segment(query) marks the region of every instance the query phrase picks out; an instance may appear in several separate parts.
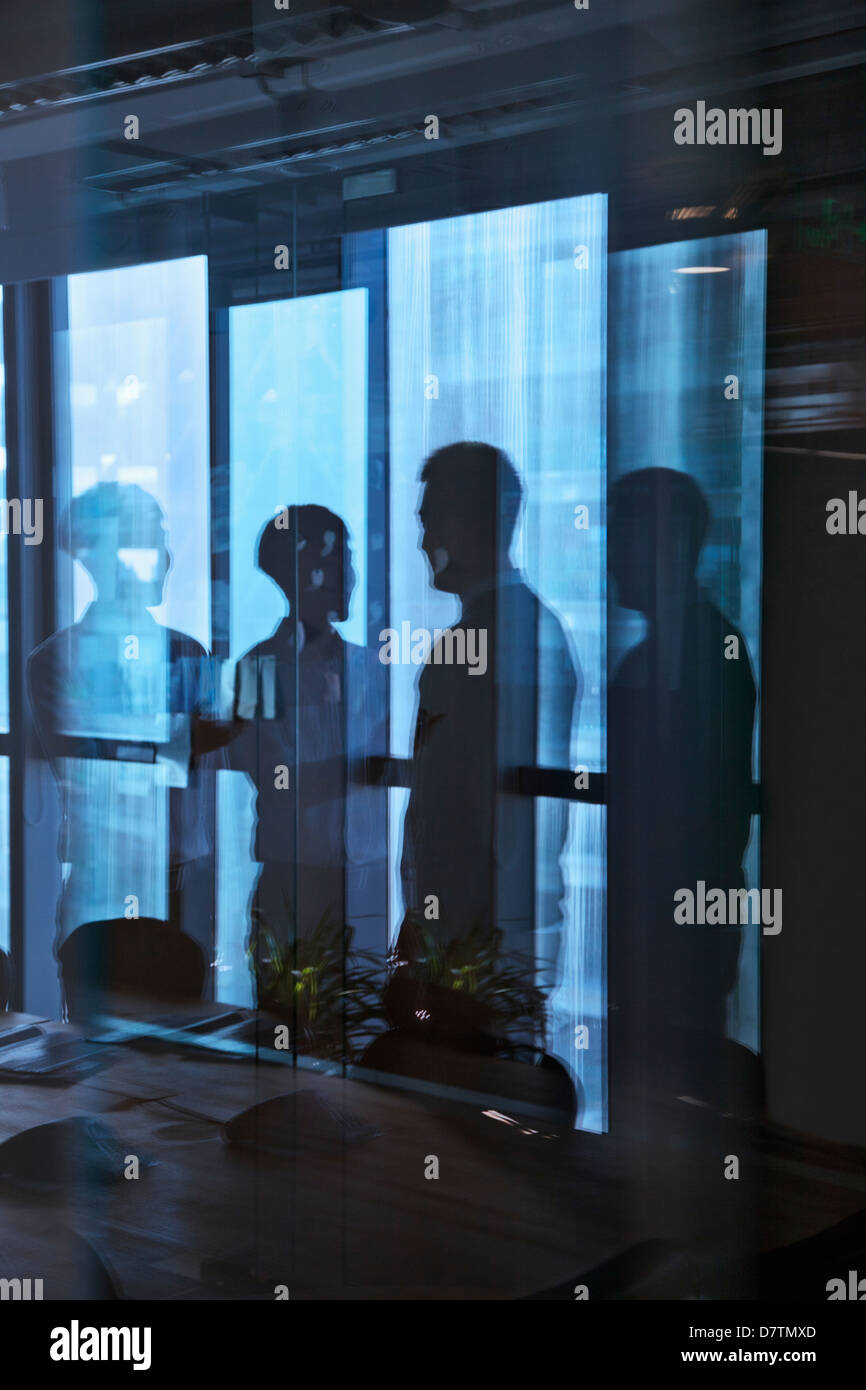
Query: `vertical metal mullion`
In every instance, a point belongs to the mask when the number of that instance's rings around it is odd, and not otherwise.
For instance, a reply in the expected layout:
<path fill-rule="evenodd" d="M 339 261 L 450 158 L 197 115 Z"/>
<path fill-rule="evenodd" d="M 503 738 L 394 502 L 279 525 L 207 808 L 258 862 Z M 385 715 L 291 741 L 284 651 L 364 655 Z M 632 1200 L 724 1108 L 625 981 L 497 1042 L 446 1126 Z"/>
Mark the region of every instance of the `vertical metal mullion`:
<path fill-rule="evenodd" d="M 382 497 L 383 573 L 382 582 L 383 604 L 382 610 L 386 623 L 390 623 L 391 603 L 391 535 L 390 512 L 391 471 L 390 448 L 390 369 L 389 344 L 388 253 L 388 229 L 382 232 L 381 257 L 381 369 L 383 386 L 381 427 L 382 433 Z M 390 860 L 391 820 L 391 791 L 387 789 L 382 793 L 386 798 L 385 831 L 386 841 L 385 922 L 385 945 L 386 955 L 390 944 L 388 935 L 391 918 L 392 877 Z M 385 755 L 391 755 L 391 668 L 386 666 L 385 705 Z M 365 630 L 367 644 L 373 646 L 377 641 L 376 624 L 370 623 L 371 606 L 368 601 L 368 620 Z M 368 547 L 368 574 L 372 573 L 372 547 Z"/>
<path fill-rule="evenodd" d="M 367 541 L 366 549 L 367 597 L 364 619 L 364 642 L 372 649 L 376 649 L 381 623 L 390 621 L 390 467 L 387 269 L 387 229 L 344 237 L 342 252 L 342 288 L 365 287 L 368 292 L 367 472 L 366 487 Z M 389 855 L 391 843 L 391 788 L 382 787 L 386 800 L 386 867 L 383 897 L 385 929 L 383 955 L 389 946 L 388 934 L 392 915 L 391 871 Z M 385 665 L 384 749 L 378 751 L 391 755 L 391 691 L 390 668 Z M 382 539 L 378 549 L 374 544 L 374 535 Z"/>
<path fill-rule="evenodd" d="M 209 533 L 208 550 L 210 561 L 210 627 L 209 646 L 212 662 L 214 712 L 223 718 L 221 663 L 230 656 L 231 611 L 230 602 L 230 517 L 228 355 L 228 311 L 217 298 L 223 289 L 222 281 L 217 281 L 208 255 L 207 282 L 208 290 Z M 220 774 L 215 767 L 203 780 L 209 791 L 207 798 L 208 836 L 211 848 L 209 883 L 211 914 L 211 962 L 218 960 L 220 899 L 219 886 Z M 210 972 L 209 991 L 216 999 L 219 983 L 218 969 L 215 963 Z"/>
<path fill-rule="evenodd" d="M 7 630 L 10 749 L 8 822 L 9 826 L 10 949 L 11 971 L 9 1007 L 21 1010 L 23 997 L 23 905 L 24 901 L 22 832 L 23 828 L 23 773 L 21 767 L 22 736 L 20 663 L 18 658 L 21 642 L 20 566 L 13 561 L 12 546 L 7 536 Z M 18 350 L 18 340 L 21 317 L 21 286 L 5 288 L 3 306 L 3 349 L 5 378 L 6 495 L 14 495 L 21 477 L 21 456 L 19 406 L 21 363 Z"/>
<path fill-rule="evenodd" d="M 23 537 L 7 537 L 9 664 L 9 701 L 11 741 L 9 790 L 10 858 L 10 941 L 13 960 L 12 1006 L 55 1012 L 59 999 L 56 980 L 42 968 L 52 955 L 54 911 L 47 911 L 46 884 L 50 892 L 51 876 L 34 872 L 41 858 L 56 855 L 56 837 L 45 833 L 48 823 L 45 818 L 34 828 L 24 810 L 28 792 L 40 794 L 34 783 L 40 775 L 38 745 L 27 694 L 27 663 L 30 652 L 55 629 L 54 464 L 52 314 L 52 283 L 45 281 L 9 287 L 4 294 L 4 355 L 6 374 L 7 495 L 43 501 L 43 537 L 40 546 L 24 546 Z"/>
<path fill-rule="evenodd" d="M 209 275 L 211 302 L 209 317 L 210 431 L 210 515 L 211 597 L 211 649 L 215 657 L 228 658 L 230 654 L 231 622 L 229 588 L 231 561 L 230 538 L 229 399 L 228 309 L 214 303 L 213 278 Z"/>

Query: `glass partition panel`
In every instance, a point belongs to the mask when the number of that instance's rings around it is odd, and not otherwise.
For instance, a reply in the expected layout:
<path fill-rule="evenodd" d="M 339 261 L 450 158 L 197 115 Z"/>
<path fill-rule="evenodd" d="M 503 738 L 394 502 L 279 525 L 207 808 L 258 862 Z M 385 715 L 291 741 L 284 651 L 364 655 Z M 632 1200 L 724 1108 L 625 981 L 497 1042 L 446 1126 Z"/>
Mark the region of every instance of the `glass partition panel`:
<path fill-rule="evenodd" d="M 477 929 L 501 931 L 504 1012 L 497 1022 L 519 1041 L 540 1044 L 563 1063 L 581 1088 L 579 1125 L 600 1130 L 605 1124 L 605 810 L 600 806 L 515 791 L 493 792 L 493 779 L 513 778 L 518 768 L 602 771 L 605 764 L 605 563 L 606 198 L 601 194 L 393 228 L 387 235 L 390 381 L 390 664 L 391 754 L 412 759 L 423 786 L 391 793 L 392 934 L 398 934 L 405 910 L 441 914 L 439 935 L 452 931 L 470 953 Z M 437 669 L 443 648 L 425 665 L 424 652 L 461 614 L 469 662 L 474 655 L 479 680 Z M 462 441 L 491 446 L 493 451 L 445 453 L 422 485 L 421 468 L 435 451 Z M 544 993 L 546 1020 L 531 1017 L 530 982 Z M 485 631 L 492 678 L 485 687 L 480 646 Z M 486 557 L 496 510 L 498 556 Z M 485 469 L 494 482 L 483 496 Z"/>
<path fill-rule="evenodd" d="M 350 927 L 358 945 L 370 934 L 377 907 L 366 899 L 370 854 L 384 858 L 384 820 L 379 851 L 364 788 L 348 783 L 354 756 L 370 746 L 376 720 L 384 720 L 384 674 L 378 679 L 383 692 L 374 700 L 366 651 L 367 561 L 367 290 L 361 288 L 230 309 L 230 477 L 231 665 L 235 668 L 236 708 L 249 725 L 230 751 L 231 769 L 219 773 L 218 993 L 226 1002 L 247 1002 L 254 994 L 247 955 L 253 913 L 272 946 L 275 973 L 297 935 L 317 969 L 333 957 L 329 986 L 343 981 L 342 941 L 328 935 L 340 924 Z M 321 1025 L 313 1046 L 342 1046 L 342 1014 L 333 1039 Z M 282 978 L 268 985 L 276 1012 L 286 1004 Z M 332 995 L 322 983 L 320 1025 Z"/>
<path fill-rule="evenodd" d="M 756 699 L 760 665 L 762 439 L 766 233 L 760 231 L 631 250 L 610 257 L 609 467 L 611 518 L 619 543 L 609 533 L 612 585 L 610 610 L 611 708 L 619 708 L 624 759 L 652 702 L 652 747 L 632 748 L 632 770 L 642 761 L 645 779 L 651 779 L 656 753 L 668 764 L 658 768 L 656 813 L 643 803 L 643 824 L 664 825 L 695 853 L 680 862 L 698 866 L 707 890 L 759 885 L 758 824 L 751 782 L 759 777 L 759 728 Z M 719 1023 L 731 1038 L 756 1051 L 759 1045 L 758 968 L 761 929 L 750 909 L 737 959 L 734 938 L 730 964 L 716 960 L 716 998 L 705 998 L 705 1017 L 724 1005 Z M 640 790 L 623 762 L 621 768 L 634 806 Z M 618 867 L 636 885 L 634 858 Z M 638 560 L 651 536 L 650 561 L 642 570 Z M 633 836 L 621 820 L 623 853 Z M 696 881 L 673 886 L 699 893 Z M 709 882 L 712 869 L 726 880 Z M 616 749 L 611 715 L 611 756 Z M 693 974 L 692 993 L 701 992 Z"/>
<path fill-rule="evenodd" d="M 87 921 L 144 917 L 181 919 L 210 954 L 208 908 L 180 885 L 209 854 L 207 795 L 202 770 L 191 759 L 191 719 L 208 698 L 210 636 L 208 338 L 206 259 L 195 257 L 71 276 L 58 290 L 56 341 L 58 566 L 57 605 L 62 624 L 30 657 L 29 680 L 37 726 L 59 784 L 63 825 L 60 852 L 65 874 L 59 924 L 62 937 Z"/>

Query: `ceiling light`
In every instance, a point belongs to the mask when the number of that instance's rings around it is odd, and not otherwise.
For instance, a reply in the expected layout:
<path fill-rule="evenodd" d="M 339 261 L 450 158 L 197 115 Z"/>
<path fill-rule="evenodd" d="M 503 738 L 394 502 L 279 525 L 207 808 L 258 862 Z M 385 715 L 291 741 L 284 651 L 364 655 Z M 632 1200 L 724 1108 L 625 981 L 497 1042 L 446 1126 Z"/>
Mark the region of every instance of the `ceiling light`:
<path fill-rule="evenodd" d="M 696 206 L 674 208 L 667 215 L 670 220 L 691 220 L 709 217 L 715 210 L 715 205 L 702 205 Z"/>

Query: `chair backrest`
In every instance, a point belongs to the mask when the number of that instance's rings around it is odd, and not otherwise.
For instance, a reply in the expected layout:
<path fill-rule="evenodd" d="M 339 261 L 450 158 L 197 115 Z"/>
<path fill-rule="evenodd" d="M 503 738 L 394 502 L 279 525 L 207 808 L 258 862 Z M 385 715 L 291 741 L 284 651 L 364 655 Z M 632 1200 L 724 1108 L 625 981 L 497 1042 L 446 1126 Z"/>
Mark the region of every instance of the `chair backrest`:
<path fill-rule="evenodd" d="M 70 1019 L 107 1010 L 107 1000 L 112 996 L 133 996 L 170 1002 L 199 1000 L 202 996 L 206 974 L 206 963 L 200 947 L 194 940 L 166 922 L 151 917 L 132 920 L 120 919 L 91 922 L 76 928 L 58 950 L 65 1002 Z"/>

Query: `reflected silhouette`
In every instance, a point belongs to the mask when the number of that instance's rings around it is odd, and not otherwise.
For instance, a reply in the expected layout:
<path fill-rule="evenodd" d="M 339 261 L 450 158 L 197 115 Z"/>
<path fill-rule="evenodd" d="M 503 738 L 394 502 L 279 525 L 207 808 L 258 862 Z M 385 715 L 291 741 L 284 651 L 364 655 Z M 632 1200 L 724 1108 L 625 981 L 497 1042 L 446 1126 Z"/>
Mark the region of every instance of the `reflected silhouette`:
<path fill-rule="evenodd" d="M 384 791 L 363 785 L 362 763 L 372 754 L 385 752 L 385 674 L 374 653 L 345 640 L 334 625 L 347 619 L 355 581 L 348 531 L 342 519 L 320 505 L 289 507 L 265 524 L 257 543 L 257 566 L 281 589 L 290 610 L 270 636 L 250 649 L 238 662 L 234 717 L 245 726 L 230 750 L 233 768 L 247 772 L 256 788 L 255 860 L 262 866 L 252 903 L 251 944 L 254 948 L 260 1002 L 275 1006 L 291 1002 L 295 969 L 309 963 L 324 977 L 331 965 L 342 982 L 347 927 L 379 937 L 359 943 L 382 950 L 385 913 L 386 819 Z"/>
<path fill-rule="evenodd" d="M 162 511 L 155 499 L 137 485 L 111 482 L 96 485 L 72 499 L 60 523 L 61 544 L 87 571 L 97 592 L 79 620 L 55 633 L 32 652 L 28 665 L 29 688 L 38 734 L 60 788 L 63 820 L 58 856 L 69 868 L 58 909 L 58 944 L 82 923 L 119 918 L 166 918 L 195 937 L 210 960 L 212 951 L 212 877 L 204 766 L 192 749 L 198 712 L 210 699 L 210 668 L 206 650 L 190 636 L 159 624 L 150 610 L 161 604 L 171 563 Z"/>
<path fill-rule="evenodd" d="M 451 630 L 464 638 L 450 644 L 458 659 L 448 662 L 448 636 L 438 640 L 420 674 L 409 802 L 405 821 L 402 876 L 406 914 L 397 955 L 413 967 L 423 955 L 438 1004 L 433 1009 L 404 1007 L 404 1016 L 434 1014 L 429 1031 L 449 1032 L 443 1017 L 451 1013 L 454 1038 L 496 1031 L 524 1044 L 543 1043 L 543 997 L 538 1008 L 537 971 L 547 966 L 546 986 L 553 984 L 562 930 L 563 875 L 560 862 L 567 829 L 567 806 L 561 802 L 544 806 L 516 792 L 515 769 L 537 765 L 568 767 L 572 724 L 578 714 L 580 675 L 571 643 L 560 619 L 531 588 L 509 554 L 522 500 L 522 483 L 505 453 L 485 443 L 460 442 L 431 454 L 422 469 L 421 547 L 429 563 L 432 587 L 459 597 L 462 614 Z M 458 661 L 464 639 L 467 652 L 486 650 L 485 668 Z M 491 978 L 487 1003 L 472 982 L 485 967 Z M 507 961 L 509 983 L 499 990 L 491 983 Z M 459 1000 L 453 987 L 455 972 L 468 986 Z"/>
<path fill-rule="evenodd" d="M 674 920 L 674 893 L 699 883 L 727 891 L 744 887 L 743 860 L 749 836 L 752 801 L 752 742 L 757 693 L 743 633 L 702 593 L 695 576 L 711 515 L 699 486 L 687 474 L 655 467 L 628 474 L 612 487 L 609 500 L 609 562 L 620 605 L 644 614 L 647 635 L 626 654 L 611 683 L 609 700 L 610 832 L 609 989 L 613 1110 L 620 1114 L 649 1093 L 683 1094 L 726 1108 L 731 1099 L 733 1044 L 724 1045 L 726 1000 L 736 980 L 742 931 L 738 925 L 677 925 Z"/>

